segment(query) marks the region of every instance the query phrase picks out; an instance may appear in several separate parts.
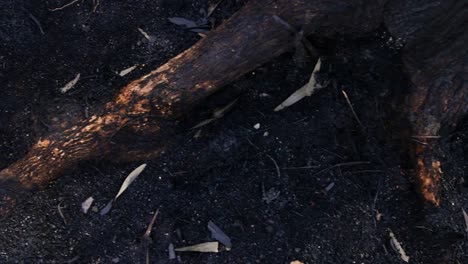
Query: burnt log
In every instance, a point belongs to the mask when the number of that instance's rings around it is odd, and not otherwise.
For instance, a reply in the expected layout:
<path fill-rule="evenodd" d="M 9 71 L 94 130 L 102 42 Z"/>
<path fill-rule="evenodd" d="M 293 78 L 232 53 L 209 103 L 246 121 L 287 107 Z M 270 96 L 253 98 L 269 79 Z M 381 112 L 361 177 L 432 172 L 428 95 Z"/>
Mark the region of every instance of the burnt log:
<path fill-rule="evenodd" d="M 393 0 L 386 6 L 385 15 L 385 24 L 392 35 L 405 43 L 402 52 L 402 57 L 405 69 L 411 82 L 412 87 L 401 107 L 411 125 L 410 130 L 411 143 L 409 149 L 415 171 L 415 178 L 419 186 L 419 190 L 425 200 L 435 205 L 440 204 L 439 188 L 442 172 L 440 160 L 433 153 L 443 135 L 447 135 L 468 112 L 468 2 L 463 0 L 429 1 L 416 0 L 412 1 L 400 0 Z"/>
<path fill-rule="evenodd" d="M 23 192 L 42 188 L 81 161 L 101 157 L 111 157 L 122 160 L 135 159 L 149 159 L 155 157 L 170 144 L 171 137 L 178 129 L 178 120 L 188 113 L 208 96 L 225 85 L 262 64 L 292 48 L 296 35 L 290 29 L 301 30 L 307 35 L 314 34 L 322 36 L 333 37 L 337 34 L 349 34 L 355 36 L 374 30 L 381 22 L 383 1 L 379 0 L 371 2 L 359 0 L 346 1 L 332 0 L 254 0 L 249 2 L 226 22 L 192 47 L 183 52 L 155 70 L 122 88 L 113 101 L 106 104 L 101 111 L 84 120 L 78 120 L 62 130 L 39 139 L 32 147 L 26 156 L 0 172 L 0 215 L 6 215 L 16 203 L 17 199 Z M 118 137 L 122 133 L 130 134 L 134 137 L 143 137 L 150 134 L 157 142 L 150 148 L 137 148 L 128 142 L 128 137 Z"/>
<path fill-rule="evenodd" d="M 222 25 L 199 42 L 155 70 L 122 88 L 113 101 L 106 104 L 101 110 L 87 119 L 77 121 L 62 130 L 39 139 L 26 156 L 0 172 L 0 216 L 6 215 L 15 204 L 17 198 L 23 192 L 42 188 L 81 161 L 97 158 L 110 157 L 114 160 L 142 160 L 155 158 L 170 145 L 172 136 L 181 130 L 180 120 L 210 95 L 232 81 L 262 64 L 292 48 L 295 42 L 295 32 L 302 30 L 304 34 L 332 38 L 338 35 L 347 35 L 355 38 L 372 31 L 384 23 L 391 33 L 405 42 L 402 54 L 404 65 L 412 84 L 412 89 L 402 107 L 411 124 L 411 134 L 419 143 L 409 147 L 411 154 L 415 159 L 416 176 L 424 199 L 435 204 L 439 203 L 437 192 L 440 175 L 440 163 L 431 152 L 441 132 L 450 128 L 468 111 L 466 102 L 468 92 L 467 75 L 467 55 L 468 31 L 466 27 L 467 3 L 463 0 L 432 1 L 374 0 L 252 0 Z M 154 139 L 153 144 L 139 144 L 129 138 L 142 138 L 150 136 Z"/>

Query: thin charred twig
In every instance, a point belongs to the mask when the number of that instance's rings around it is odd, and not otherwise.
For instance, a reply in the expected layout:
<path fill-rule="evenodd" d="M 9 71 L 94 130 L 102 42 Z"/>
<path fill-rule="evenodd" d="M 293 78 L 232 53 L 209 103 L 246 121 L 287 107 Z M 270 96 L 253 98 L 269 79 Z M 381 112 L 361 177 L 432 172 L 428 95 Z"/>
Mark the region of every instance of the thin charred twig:
<path fill-rule="evenodd" d="M 157 209 L 152 218 L 143 236 L 142 237 L 142 241 L 143 245 L 145 248 L 146 259 L 146 263 L 148 264 L 150 263 L 149 254 L 149 245 L 151 242 L 151 234 L 154 224 L 159 213 L 159 209 Z"/>
<path fill-rule="evenodd" d="M 358 123 L 362 130 L 363 131 L 365 131 L 364 127 L 361 121 L 357 115 L 347 94 L 343 89 L 342 91 L 343 95 L 347 103 L 351 110 L 354 117 Z"/>
<path fill-rule="evenodd" d="M 74 4 L 80 0 L 74 0 L 60 7 L 49 9 L 49 11 L 53 11 L 52 12 L 61 10 L 65 8 Z"/>
<path fill-rule="evenodd" d="M 353 162 L 349 162 L 339 163 L 324 169 L 312 175 L 312 177 L 314 177 L 332 169 L 345 166 L 352 166 L 365 164 L 369 164 L 371 162 L 367 161 L 355 161 Z"/>
<path fill-rule="evenodd" d="M 278 165 L 278 164 L 275 159 L 273 159 L 270 155 L 266 154 L 265 154 L 274 164 L 278 177 L 279 178 L 281 178 L 281 174 L 280 169 Z"/>
<path fill-rule="evenodd" d="M 28 13 L 29 17 L 32 19 L 39 29 L 42 35 L 45 35 L 45 33 L 42 27 L 40 22 L 39 21 L 34 15 L 29 12 Z"/>

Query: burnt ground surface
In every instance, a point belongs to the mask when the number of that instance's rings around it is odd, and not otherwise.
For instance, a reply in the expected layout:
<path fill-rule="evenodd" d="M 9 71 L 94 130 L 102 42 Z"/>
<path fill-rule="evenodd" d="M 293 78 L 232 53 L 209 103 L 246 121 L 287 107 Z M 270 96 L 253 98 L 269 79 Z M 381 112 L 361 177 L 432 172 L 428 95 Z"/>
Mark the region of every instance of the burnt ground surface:
<path fill-rule="evenodd" d="M 462 209 L 468 210 L 467 161 L 464 157 L 468 140 L 468 124 L 461 124 L 457 130 L 443 137 L 440 151 L 444 173 L 441 208 L 428 208 L 420 202 L 405 163 L 400 130 L 394 121 L 397 114 L 388 106 L 407 89 L 399 58 L 398 45 L 382 30 L 358 41 L 345 39 L 326 43 L 325 53 L 331 50 L 338 55 L 324 58 L 323 79 L 331 80 L 330 85 L 316 94 L 281 112 L 272 112 L 273 108 L 308 80 L 313 64 L 301 68 L 289 53 L 261 67 L 227 88 L 229 92 L 212 97 L 192 120 L 194 124 L 203 120 L 214 107 L 225 105 L 236 96 L 240 99 L 231 112 L 221 119 L 203 128 L 199 138 L 194 138 L 195 131 L 189 131 L 177 147 L 160 158 L 148 162 L 148 167 L 119 199 L 110 213 L 102 217 L 98 212 L 116 193 L 128 173 L 141 163 L 117 164 L 106 161 L 88 161 L 55 182 L 48 188 L 23 201 L 11 217 L 0 223 L 0 263 L 144 263 L 145 259 L 141 238 L 155 210 L 160 209 L 149 249 L 151 263 L 289 263 L 294 260 L 310 263 L 402 263 L 390 244 L 389 230 L 395 234 L 413 263 L 468 263 L 468 250 Z M 201 18 L 200 9 L 211 5 L 208 1 L 157 0 L 133 1 L 80 0 L 65 9 L 54 11 L 48 9 L 64 5 L 67 1 L 32 1 L 2 0 L 0 4 L 0 77 L 1 85 L 0 108 L 0 167 L 4 168 L 22 156 L 35 139 L 72 115 L 83 115 L 109 99 L 126 83 L 163 63 L 200 39 L 198 35 L 168 22 L 167 17 L 179 16 L 195 20 Z M 206 224 L 211 220 L 223 229 L 233 242 L 232 250 L 218 253 L 180 253 L 177 260 L 168 260 L 168 244 L 173 243 L 177 247 L 212 241 Z M 242 6 L 242 1 L 224 0 L 212 15 L 218 24 Z M 82 74 L 80 82 L 65 95 L 57 91 L 78 74 Z M 347 92 L 364 128 L 358 125 L 340 91 Z M 95 198 L 94 206 L 87 215 L 80 212 L 80 205 L 89 195 Z M 142 66 L 121 78 L 117 72 L 136 64 Z M 144 38 L 138 27 L 154 37 L 151 42 Z"/>

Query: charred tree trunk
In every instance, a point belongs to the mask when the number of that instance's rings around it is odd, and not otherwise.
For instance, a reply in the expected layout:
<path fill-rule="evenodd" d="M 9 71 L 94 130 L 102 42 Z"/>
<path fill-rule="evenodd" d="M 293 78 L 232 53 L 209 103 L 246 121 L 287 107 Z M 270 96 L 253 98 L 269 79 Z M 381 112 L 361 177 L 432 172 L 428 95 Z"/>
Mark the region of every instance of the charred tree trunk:
<path fill-rule="evenodd" d="M 440 161 L 434 156 L 433 151 L 442 135 L 451 130 L 468 111 L 468 2 L 464 0 L 426 1 L 418 1 L 396 0 L 390 2 L 386 10 L 386 24 L 392 35 L 404 41 L 405 45 L 402 52 L 405 69 L 409 76 L 413 86 L 402 107 L 411 124 L 412 146 L 410 146 L 410 156 L 414 158 L 415 175 L 424 199 L 436 205 L 440 203 L 439 192 L 439 183 L 442 173 Z"/>
<path fill-rule="evenodd" d="M 38 140 L 25 157 L 0 172 L 0 215 L 5 215 L 16 202 L 15 198 L 21 191 L 42 188 L 82 160 L 119 154 L 121 159 L 147 159 L 155 156 L 169 144 L 171 135 L 177 127 L 178 119 L 188 113 L 192 108 L 221 87 L 249 71 L 290 49 L 295 37 L 288 26 L 298 30 L 303 29 L 305 34 L 316 34 L 330 37 L 344 33 L 357 36 L 361 33 L 371 31 L 379 25 L 382 14 L 382 0 L 371 1 L 353 0 L 344 1 L 336 0 L 251 0 L 245 7 L 207 37 L 154 71 L 131 83 L 122 89 L 112 102 L 107 103 L 101 112 L 93 115 L 89 119 L 81 120 L 59 132 L 54 133 Z M 159 141 L 151 149 L 135 148 L 123 140 L 117 141 L 117 135 L 125 131 L 135 137 L 151 134 Z"/>
<path fill-rule="evenodd" d="M 5 215 L 16 202 L 15 195 L 25 190 L 42 188 L 82 160 L 111 156 L 121 160 L 149 159 L 155 157 L 168 146 L 174 133 L 180 129 L 179 120 L 208 96 L 223 86 L 291 48 L 295 37 L 292 28 L 303 31 L 307 35 L 313 34 L 332 38 L 337 34 L 345 34 L 355 37 L 371 31 L 384 22 L 394 36 L 406 42 L 403 52 L 404 65 L 413 85 L 406 102 L 403 107 L 412 125 L 412 136 L 420 142 L 411 148 L 421 192 L 427 201 L 438 204 L 437 187 L 441 172 L 440 163 L 433 157 L 432 150 L 442 129 L 453 126 L 468 110 L 467 103 L 468 86 L 467 81 L 467 50 L 464 46 L 468 41 L 466 22 L 468 6 L 465 0 L 430 1 L 380 0 L 251 0 L 245 7 L 207 37 L 154 71 L 124 87 L 113 100 L 104 106 L 103 110 L 60 131 L 39 139 L 24 158 L 0 172 L 0 216 Z M 156 141 L 152 145 L 131 144 L 129 139 L 144 137 L 150 134 Z"/>

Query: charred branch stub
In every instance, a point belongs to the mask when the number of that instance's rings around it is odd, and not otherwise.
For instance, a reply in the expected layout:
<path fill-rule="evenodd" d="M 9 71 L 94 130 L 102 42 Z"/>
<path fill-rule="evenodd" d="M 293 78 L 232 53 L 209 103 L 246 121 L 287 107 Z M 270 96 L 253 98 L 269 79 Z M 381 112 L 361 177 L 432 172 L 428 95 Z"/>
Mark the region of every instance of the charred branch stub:
<path fill-rule="evenodd" d="M 178 120 L 211 94 L 230 82 L 292 48 L 296 39 L 295 32 L 329 38 L 344 35 L 356 38 L 374 30 L 384 22 L 395 37 L 403 39 L 406 43 L 403 53 L 404 64 L 414 86 L 405 108 L 413 125 L 412 134 L 418 136 L 429 136 L 438 135 L 441 129 L 456 123 L 460 116 L 466 113 L 467 86 L 466 51 L 463 47 L 468 37 L 465 20 L 468 16 L 466 0 L 432 1 L 400 1 L 377 0 L 373 1 L 351 0 L 252 0 L 221 26 L 190 48 L 148 74 L 122 88 L 113 101 L 106 104 L 101 111 L 84 120 L 78 120 L 68 127 L 39 139 L 25 157 L 0 172 L 1 206 L 4 214 L 15 203 L 12 197 L 18 190 L 27 190 L 42 188 L 82 160 L 98 157 L 111 157 L 115 160 L 146 159 L 156 157 L 170 144 L 172 136 L 180 129 Z M 431 175 L 420 179 L 421 189 L 426 200 L 438 203 L 436 193 L 441 164 L 434 160 L 429 146 L 424 145 L 412 149 L 417 161 L 418 175 Z M 153 137 L 151 144 L 138 144 L 138 139 Z M 278 21 L 283 21 L 295 31 L 290 30 Z"/>
<path fill-rule="evenodd" d="M 433 155 L 433 149 L 442 135 L 446 135 L 468 112 L 468 50 L 466 46 L 468 42 L 468 30 L 467 26 L 468 10 L 468 2 L 463 0 L 431 1 L 414 1 L 396 0 L 389 2 L 386 12 L 386 24 L 392 35 L 404 41 L 405 45 L 402 52 L 404 65 L 412 83 L 412 89 L 402 107 L 411 123 L 411 132 L 414 144 L 411 148 L 411 155 L 415 160 L 415 175 L 424 199 L 436 205 L 440 203 L 438 187 L 442 173 L 440 161 Z"/>

